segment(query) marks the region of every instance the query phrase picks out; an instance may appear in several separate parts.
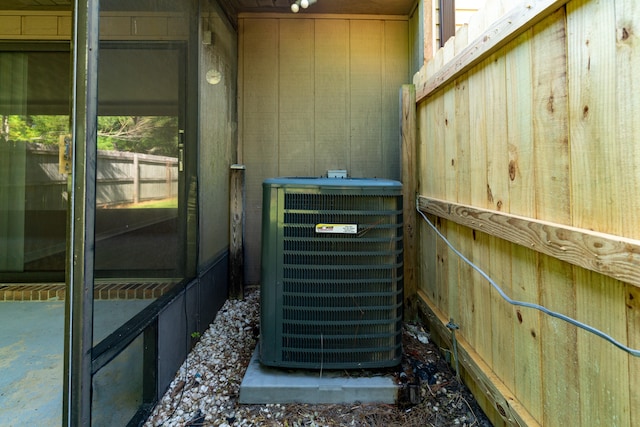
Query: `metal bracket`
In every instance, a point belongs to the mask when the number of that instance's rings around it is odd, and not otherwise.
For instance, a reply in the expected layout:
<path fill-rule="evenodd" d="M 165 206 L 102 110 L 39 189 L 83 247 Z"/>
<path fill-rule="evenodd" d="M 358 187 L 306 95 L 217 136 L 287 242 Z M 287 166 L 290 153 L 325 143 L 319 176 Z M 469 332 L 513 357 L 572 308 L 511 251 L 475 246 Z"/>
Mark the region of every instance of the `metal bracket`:
<path fill-rule="evenodd" d="M 455 323 L 453 318 L 450 318 L 450 320 L 446 327 L 451 330 L 452 341 L 453 345 L 453 352 L 455 364 L 456 376 L 457 380 L 460 381 L 459 364 L 457 348 L 457 343 L 455 331 L 460 329 L 459 325 Z"/>
<path fill-rule="evenodd" d="M 184 160 L 185 138 L 185 132 L 184 130 L 180 129 L 178 135 L 178 171 L 183 173 L 184 169 Z"/>
<path fill-rule="evenodd" d="M 71 173 L 72 149 L 72 139 L 71 135 L 60 135 L 59 140 L 59 174 L 67 174 Z"/>

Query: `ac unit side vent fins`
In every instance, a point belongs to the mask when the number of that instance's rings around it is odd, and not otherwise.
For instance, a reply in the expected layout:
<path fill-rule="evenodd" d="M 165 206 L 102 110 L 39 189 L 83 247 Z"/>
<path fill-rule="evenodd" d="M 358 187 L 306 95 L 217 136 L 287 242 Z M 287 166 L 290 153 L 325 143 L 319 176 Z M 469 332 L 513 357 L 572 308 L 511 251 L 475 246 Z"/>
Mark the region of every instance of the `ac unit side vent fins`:
<path fill-rule="evenodd" d="M 370 179 L 276 178 L 264 181 L 263 187 L 262 271 L 261 298 L 261 362 L 266 365 L 296 368 L 325 369 L 353 369 L 395 366 L 399 364 L 402 351 L 401 337 L 403 298 L 403 250 L 402 185 L 397 181 Z"/>

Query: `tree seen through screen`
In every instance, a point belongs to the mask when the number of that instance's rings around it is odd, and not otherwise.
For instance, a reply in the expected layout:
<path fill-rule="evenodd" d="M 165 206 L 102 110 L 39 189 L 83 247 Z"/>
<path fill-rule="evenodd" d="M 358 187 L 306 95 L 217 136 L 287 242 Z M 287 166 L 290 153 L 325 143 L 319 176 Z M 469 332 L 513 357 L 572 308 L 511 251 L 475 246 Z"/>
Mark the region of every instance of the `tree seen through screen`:
<path fill-rule="evenodd" d="M 100 116 L 98 120 L 98 150 L 133 152 L 169 156 L 176 156 L 178 125 L 177 116 Z M 0 133 L 0 141 L 7 142 L 35 142 L 47 145 L 57 145 L 60 135 L 68 133 L 69 125 L 67 116 L 55 115 L 36 115 L 30 116 L 10 115 L 2 117 L 2 127 Z"/>

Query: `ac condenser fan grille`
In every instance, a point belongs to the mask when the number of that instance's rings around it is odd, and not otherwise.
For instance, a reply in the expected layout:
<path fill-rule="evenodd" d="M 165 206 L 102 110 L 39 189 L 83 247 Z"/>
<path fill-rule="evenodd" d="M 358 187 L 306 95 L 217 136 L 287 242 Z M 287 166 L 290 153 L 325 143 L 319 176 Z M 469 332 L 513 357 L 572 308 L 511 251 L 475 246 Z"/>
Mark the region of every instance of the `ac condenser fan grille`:
<path fill-rule="evenodd" d="M 351 368 L 392 366 L 399 363 L 401 355 L 401 330 L 403 297 L 402 280 L 402 206 L 401 185 L 395 181 L 377 180 L 347 180 L 337 188 L 330 185 L 324 186 L 325 180 L 277 179 L 265 181 L 263 222 L 261 359 L 266 365 L 311 368 Z"/>

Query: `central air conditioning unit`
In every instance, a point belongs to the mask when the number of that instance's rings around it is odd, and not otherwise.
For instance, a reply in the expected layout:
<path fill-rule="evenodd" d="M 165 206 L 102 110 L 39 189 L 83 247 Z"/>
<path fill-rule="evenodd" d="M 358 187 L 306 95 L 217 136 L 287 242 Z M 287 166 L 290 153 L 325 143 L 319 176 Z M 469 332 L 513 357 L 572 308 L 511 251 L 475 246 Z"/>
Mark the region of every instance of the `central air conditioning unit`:
<path fill-rule="evenodd" d="M 262 266 L 261 275 L 261 323 L 260 356 L 261 363 L 268 366 L 317 369 L 347 369 L 388 367 L 400 364 L 402 352 L 403 260 L 402 186 L 400 182 L 380 179 L 298 178 L 273 178 L 263 182 Z"/>

